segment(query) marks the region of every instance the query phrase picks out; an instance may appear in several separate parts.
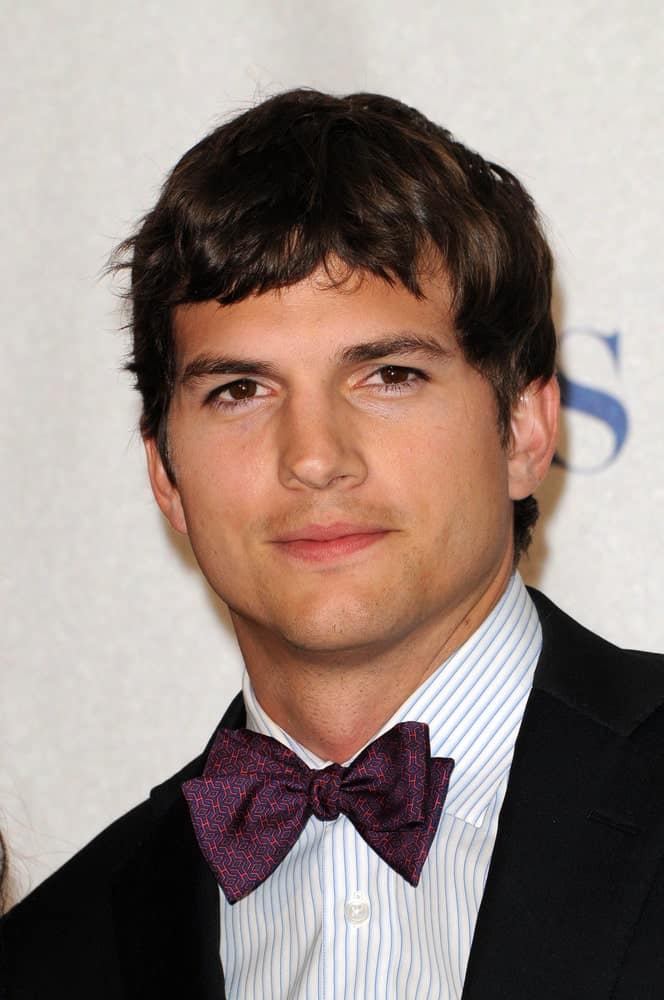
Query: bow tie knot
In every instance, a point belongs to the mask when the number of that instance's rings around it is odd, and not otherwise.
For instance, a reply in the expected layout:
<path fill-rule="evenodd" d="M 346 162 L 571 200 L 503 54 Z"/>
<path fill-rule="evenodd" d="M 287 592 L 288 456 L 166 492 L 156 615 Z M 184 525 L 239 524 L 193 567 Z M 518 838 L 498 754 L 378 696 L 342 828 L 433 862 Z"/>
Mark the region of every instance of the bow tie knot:
<path fill-rule="evenodd" d="M 322 821 L 334 821 L 343 812 L 366 842 L 385 862 L 413 885 L 417 884 L 440 818 L 454 761 L 448 758 L 430 758 L 428 726 L 412 722 L 399 724 L 366 747 L 347 767 L 334 763 L 320 770 L 310 770 L 298 756 L 274 739 L 245 730 L 218 730 L 202 776 L 182 784 L 199 846 L 229 902 L 236 902 L 263 882 L 291 850 L 311 815 Z"/>
<path fill-rule="evenodd" d="M 340 813 L 341 784 L 343 775 L 343 768 L 337 764 L 332 765 L 314 773 L 309 789 L 309 797 L 313 813 L 319 820 L 328 821 L 336 819 Z"/>

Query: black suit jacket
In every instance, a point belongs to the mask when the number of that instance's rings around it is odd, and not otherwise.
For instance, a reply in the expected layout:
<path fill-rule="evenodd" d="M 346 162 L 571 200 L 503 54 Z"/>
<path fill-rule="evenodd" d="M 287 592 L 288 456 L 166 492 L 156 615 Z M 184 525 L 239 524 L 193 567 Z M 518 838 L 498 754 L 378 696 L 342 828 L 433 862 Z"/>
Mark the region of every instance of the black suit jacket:
<path fill-rule="evenodd" d="M 664 660 L 651 654 L 621 651 L 580 627 L 539 594 L 533 593 L 543 628 L 543 649 L 518 739 L 485 890 L 474 935 L 463 1000 L 653 1000 L 664 999 Z M 109 1000 L 139 998 L 218 1000 L 224 996 L 219 953 L 219 904 L 217 887 L 197 849 L 179 784 L 201 772 L 205 754 L 153 791 L 149 800 L 116 822 L 7 915 L 2 925 L 3 980 L 8 1000 Z M 244 723 L 244 708 L 238 697 L 221 723 L 236 728 Z"/>

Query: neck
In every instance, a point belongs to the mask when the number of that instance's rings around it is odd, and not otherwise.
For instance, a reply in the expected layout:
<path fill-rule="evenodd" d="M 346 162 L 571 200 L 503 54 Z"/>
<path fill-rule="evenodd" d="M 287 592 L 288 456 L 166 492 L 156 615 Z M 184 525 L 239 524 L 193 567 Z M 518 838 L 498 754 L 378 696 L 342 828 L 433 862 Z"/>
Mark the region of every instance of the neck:
<path fill-rule="evenodd" d="M 442 620 L 424 622 L 399 640 L 382 646 L 320 652 L 295 648 L 280 638 L 231 612 L 239 643 L 257 700 L 266 713 L 297 742 L 322 759 L 342 763 L 351 758 L 372 739 L 411 694 L 476 631 L 502 596 L 511 574 L 511 561 L 479 591 L 457 606 Z"/>

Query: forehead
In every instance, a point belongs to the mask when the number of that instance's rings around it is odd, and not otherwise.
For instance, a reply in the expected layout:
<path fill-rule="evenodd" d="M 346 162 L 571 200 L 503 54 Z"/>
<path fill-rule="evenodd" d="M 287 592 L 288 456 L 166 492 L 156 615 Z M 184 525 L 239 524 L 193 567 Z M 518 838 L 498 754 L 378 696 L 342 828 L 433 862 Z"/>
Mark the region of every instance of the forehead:
<path fill-rule="evenodd" d="M 371 274 L 355 273 L 341 283 L 332 283 L 327 273 L 318 271 L 302 282 L 249 297 L 231 305 L 221 306 L 215 300 L 178 306 L 174 314 L 174 328 L 176 363 L 178 372 L 196 356 L 214 351 L 249 353 L 254 356 L 286 353 L 298 357 L 333 357 L 353 345 L 391 336 L 414 334 L 433 339 L 449 350 L 457 345 L 451 309 L 451 291 L 443 275 L 426 277 L 421 280 L 422 297 L 416 297 L 400 283 L 393 284 Z"/>

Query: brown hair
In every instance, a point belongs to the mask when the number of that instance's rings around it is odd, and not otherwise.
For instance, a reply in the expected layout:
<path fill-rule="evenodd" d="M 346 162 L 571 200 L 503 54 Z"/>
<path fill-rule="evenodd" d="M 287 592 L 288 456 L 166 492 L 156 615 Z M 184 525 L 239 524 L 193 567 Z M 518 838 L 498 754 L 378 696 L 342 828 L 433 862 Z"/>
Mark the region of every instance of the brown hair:
<path fill-rule="evenodd" d="M 6 912 L 9 907 L 10 903 L 8 887 L 8 863 L 6 845 L 5 840 L 0 832 L 0 916 Z"/>
<path fill-rule="evenodd" d="M 156 438 L 168 472 L 167 418 L 175 377 L 172 313 L 178 304 L 214 300 L 227 305 L 255 294 L 293 284 L 335 259 L 352 272 L 369 272 L 421 296 L 421 270 L 433 261 L 442 262 L 452 287 L 454 320 L 463 354 L 493 385 L 503 443 L 509 442 L 509 418 L 514 399 L 530 383 L 554 374 L 556 344 L 551 312 L 552 257 L 530 197 L 512 173 L 472 152 L 417 111 L 389 97 L 360 93 L 338 98 L 310 90 L 293 90 L 273 97 L 214 130 L 182 157 L 168 178 L 157 202 L 135 233 L 117 249 L 113 267 L 130 267 L 133 346 L 130 368 L 143 399 L 142 432 Z M 528 546 L 537 514 L 536 501 L 531 497 L 515 502 L 515 556 Z"/>

